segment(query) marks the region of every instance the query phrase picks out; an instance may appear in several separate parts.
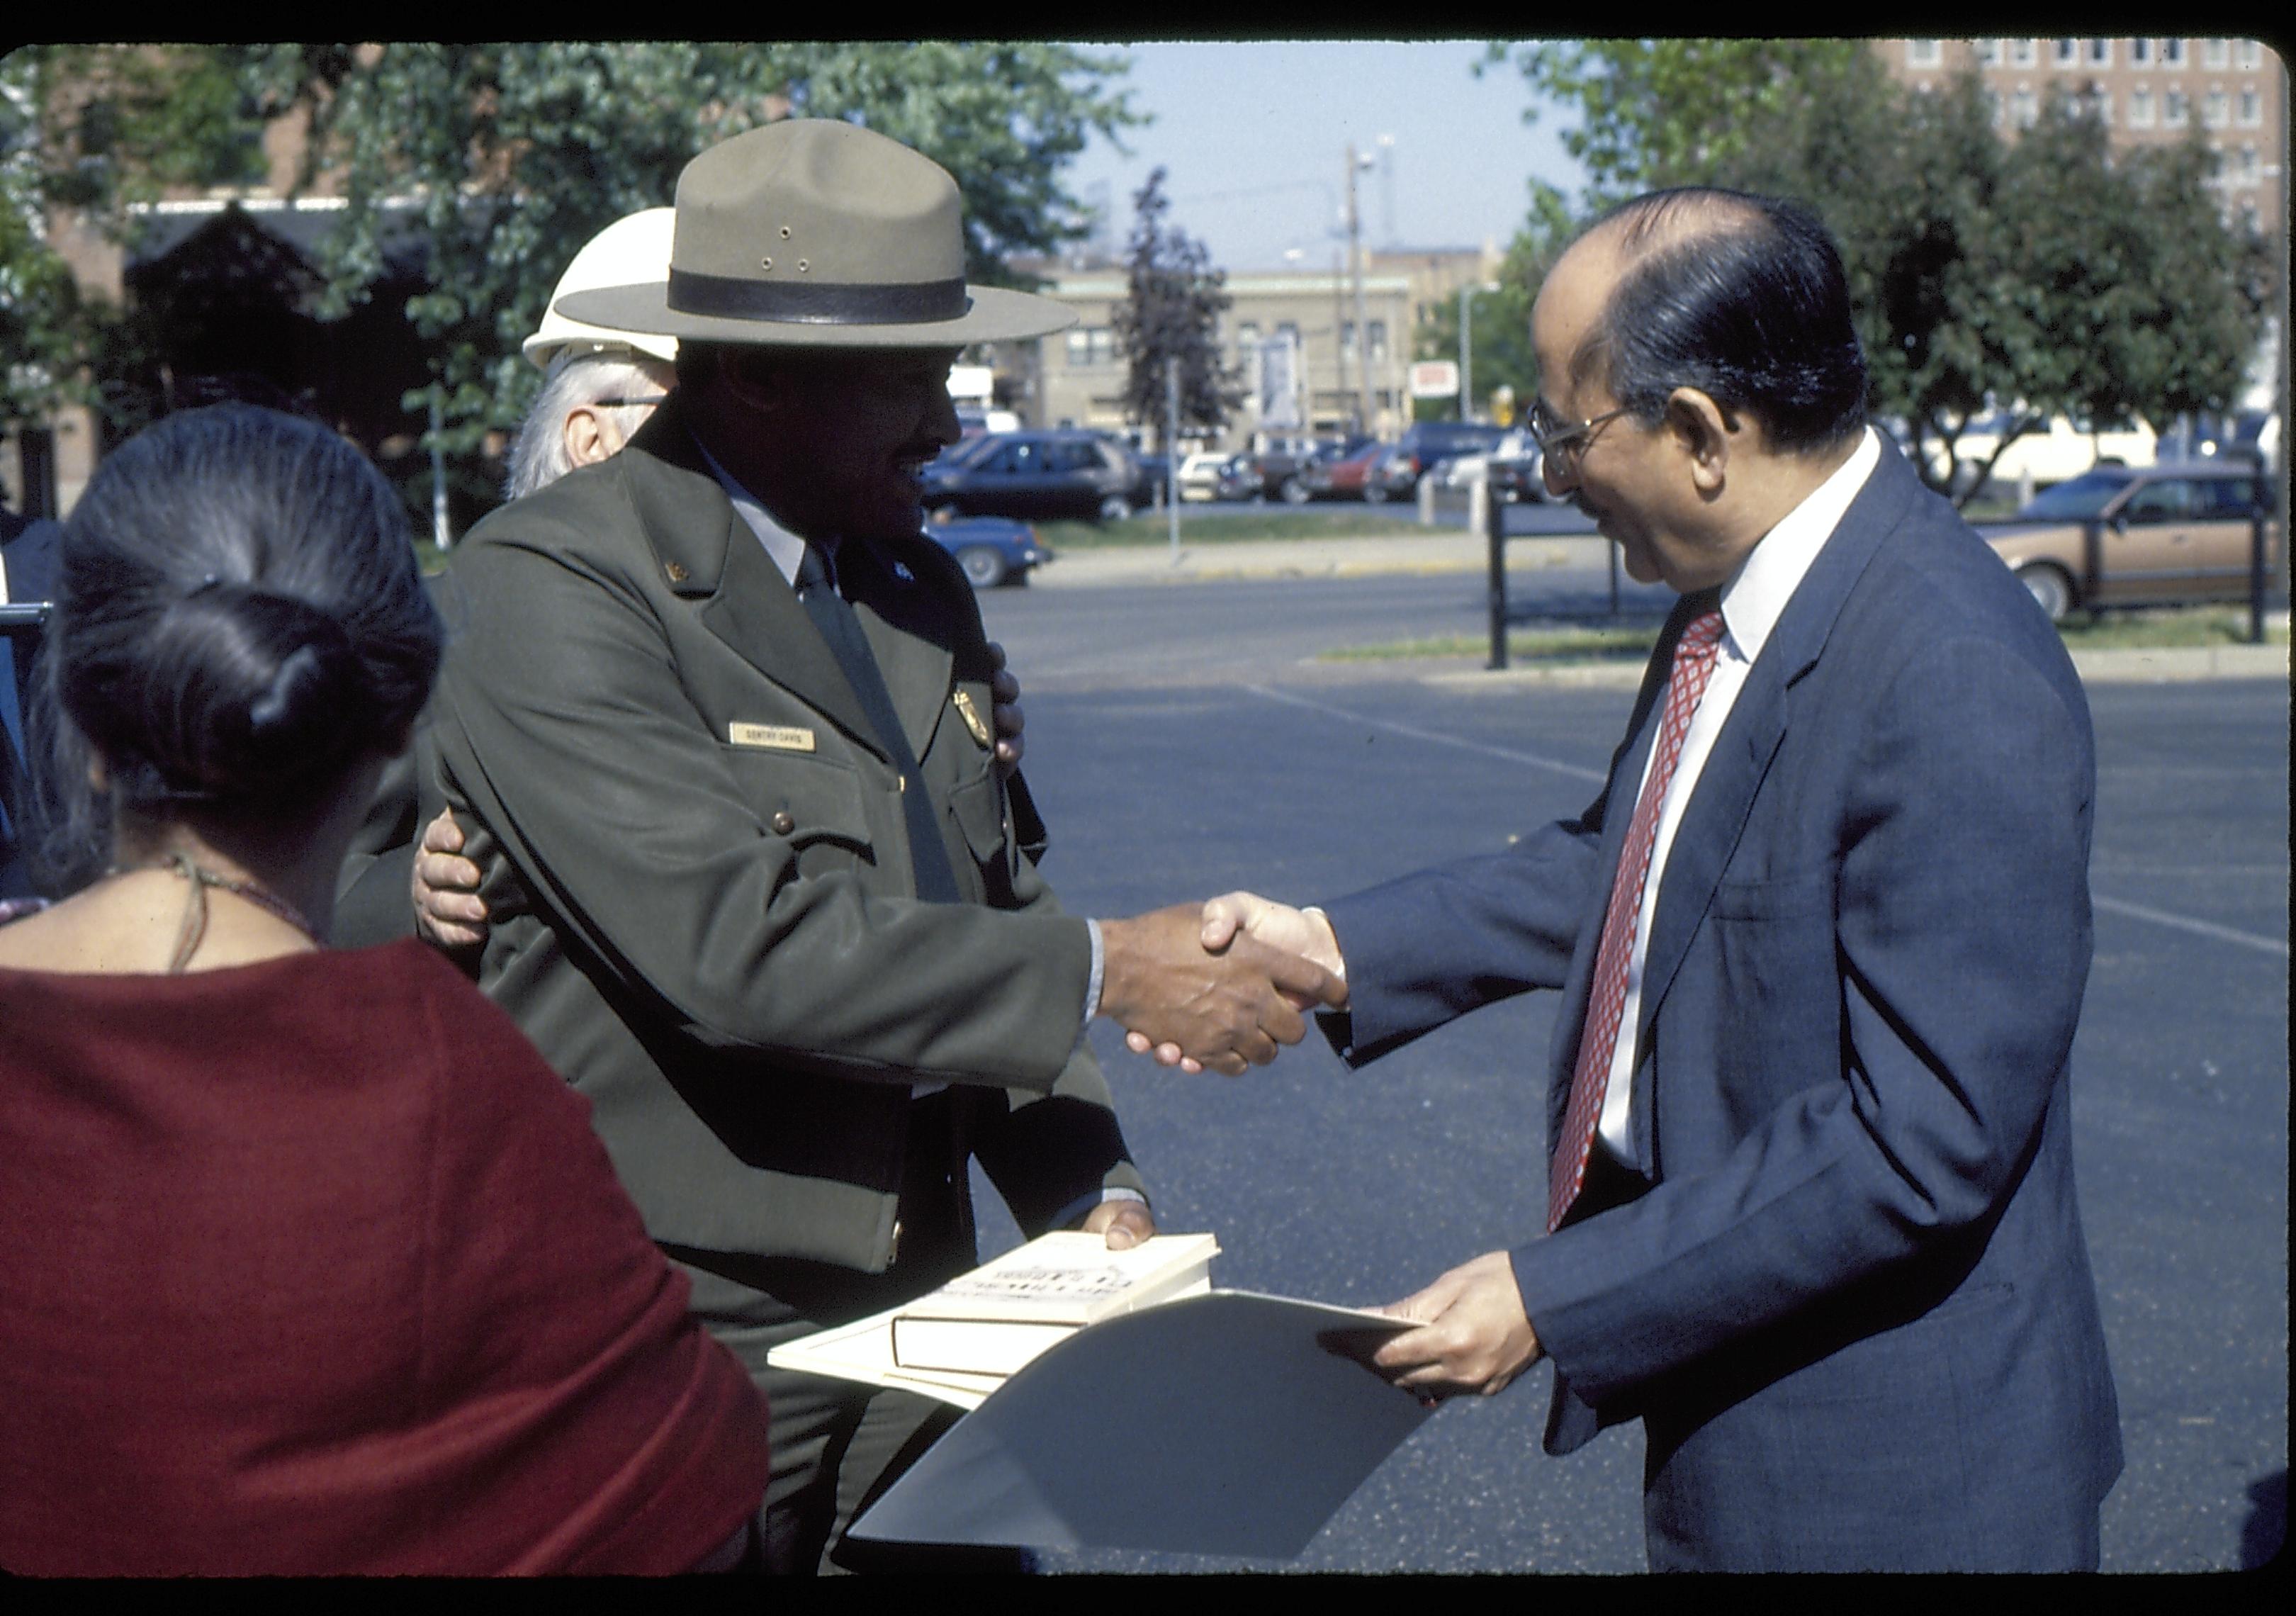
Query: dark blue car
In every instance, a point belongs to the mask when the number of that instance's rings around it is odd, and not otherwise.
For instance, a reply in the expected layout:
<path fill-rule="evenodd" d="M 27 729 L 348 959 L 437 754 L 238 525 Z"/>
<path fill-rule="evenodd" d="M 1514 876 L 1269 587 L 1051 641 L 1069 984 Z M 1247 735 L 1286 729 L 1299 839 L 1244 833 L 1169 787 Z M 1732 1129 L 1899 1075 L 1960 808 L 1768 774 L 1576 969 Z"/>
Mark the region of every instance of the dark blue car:
<path fill-rule="evenodd" d="M 1040 544 L 1034 528 L 1024 522 L 1002 517 L 979 516 L 929 521 L 923 531 L 953 554 L 975 588 L 1025 584 L 1030 569 L 1052 562 L 1054 554 Z"/>

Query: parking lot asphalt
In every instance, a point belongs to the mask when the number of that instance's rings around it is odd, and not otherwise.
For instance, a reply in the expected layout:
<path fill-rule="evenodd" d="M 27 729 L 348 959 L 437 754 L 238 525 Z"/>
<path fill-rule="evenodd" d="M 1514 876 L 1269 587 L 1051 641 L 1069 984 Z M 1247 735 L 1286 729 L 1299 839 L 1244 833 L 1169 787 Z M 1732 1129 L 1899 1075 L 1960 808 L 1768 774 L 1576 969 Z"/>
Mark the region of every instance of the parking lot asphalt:
<path fill-rule="evenodd" d="M 1199 585 L 1243 580 L 1358 578 L 1382 576 L 1432 576 L 1488 571 L 1488 542 L 1462 529 L 1414 526 L 1407 513 L 1400 513 L 1393 534 L 1308 539 L 1191 542 L 1184 522 L 1181 544 L 1067 550 L 1032 576 L 1031 587 L 1050 589 Z M 2193 647 L 2075 650 L 2072 660 L 2085 682 L 2285 677 L 2291 668 L 2287 645 L 2223 645 Z M 1609 542 L 1591 532 L 1513 534 L 1506 560 L 1512 576 L 1529 569 L 1598 574 L 1609 567 Z M 1560 669 L 1517 669 L 1478 677 L 1526 682 L 1565 678 L 1574 683 L 1636 683 L 1641 676 L 1638 664 Z M 2284 603 L 2267 614 L 2267 622 L 2284 629 L 2291 619 Z"/>

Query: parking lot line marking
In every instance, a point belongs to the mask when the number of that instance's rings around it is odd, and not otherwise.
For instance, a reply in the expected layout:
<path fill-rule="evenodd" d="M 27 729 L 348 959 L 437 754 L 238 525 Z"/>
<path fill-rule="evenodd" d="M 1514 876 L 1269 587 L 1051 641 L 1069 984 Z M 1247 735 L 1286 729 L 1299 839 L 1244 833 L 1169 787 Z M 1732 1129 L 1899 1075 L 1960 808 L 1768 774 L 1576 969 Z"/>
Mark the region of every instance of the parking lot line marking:
<path fill-rule="evenodd" d="M 2093 894 L 2091 898 L 2095 906 L 2112 913 L 2196 933 L 2287 958 L 2291 956 L 2291 947 L 2285 941 Z"/>
<path fill-rule="evenodd" d="M 1567 775 L 1600 783 L 1607 778 L 1605 772 L 1533 754 L 1480 742 L 1438 732 L 1383 720 L 1266 686 L 1252 685 L 1243 687 L 1250 693 L 1270 700 L 1292 704 L 1400 735 L 1554 771 Z"/>
<path fill-rule="evenodd" d="M 1256 695 L 1430 743 L 1448 746 L 1598 783 L 1607 778 L 1601 771 L 1534 754 L 1379 718 L 1258 684 L 1242 687 Z M 2268 953 L 2286 959 L 2292 949 L 2286 941 L 2093 894 L 2092 902 L 2097 908 Z"/>

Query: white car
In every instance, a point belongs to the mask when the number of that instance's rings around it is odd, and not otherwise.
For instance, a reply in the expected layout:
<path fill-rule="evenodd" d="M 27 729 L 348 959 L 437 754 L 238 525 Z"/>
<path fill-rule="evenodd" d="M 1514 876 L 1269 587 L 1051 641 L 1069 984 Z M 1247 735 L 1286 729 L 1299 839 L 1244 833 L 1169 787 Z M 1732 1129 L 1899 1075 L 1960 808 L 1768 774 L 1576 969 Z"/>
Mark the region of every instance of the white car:
<path fill-rule="evenodd" d="M 1183 500 L 1209 501 L 1218 497 L 1221 472 L 1232 457 L 1226 454 L 1209 451 L 1200 451 L 1188 454 L 1182 462 L 1177 475 L 1179 496 Z"/>

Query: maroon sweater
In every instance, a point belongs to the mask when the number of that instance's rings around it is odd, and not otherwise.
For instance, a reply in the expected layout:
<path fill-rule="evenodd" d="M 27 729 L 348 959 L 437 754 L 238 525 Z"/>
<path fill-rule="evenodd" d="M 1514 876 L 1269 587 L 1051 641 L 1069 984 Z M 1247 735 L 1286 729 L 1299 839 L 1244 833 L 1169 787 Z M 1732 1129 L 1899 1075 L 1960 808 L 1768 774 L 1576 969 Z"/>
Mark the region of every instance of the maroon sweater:
<path fill-rule="evenodd" d="M 0 972 L 0 1569 L 29 1574 L 676 1572 L 713 1550 L 757 1507 L 768 1470 L 764 1410 L 738 1362 L 685 1317 L 689 1287 L 651 1243 L 587 1122 L 588 1105 L 557 1079 L 507 1017 L 422 944 L 405 942 L 174 977 Z"/>

